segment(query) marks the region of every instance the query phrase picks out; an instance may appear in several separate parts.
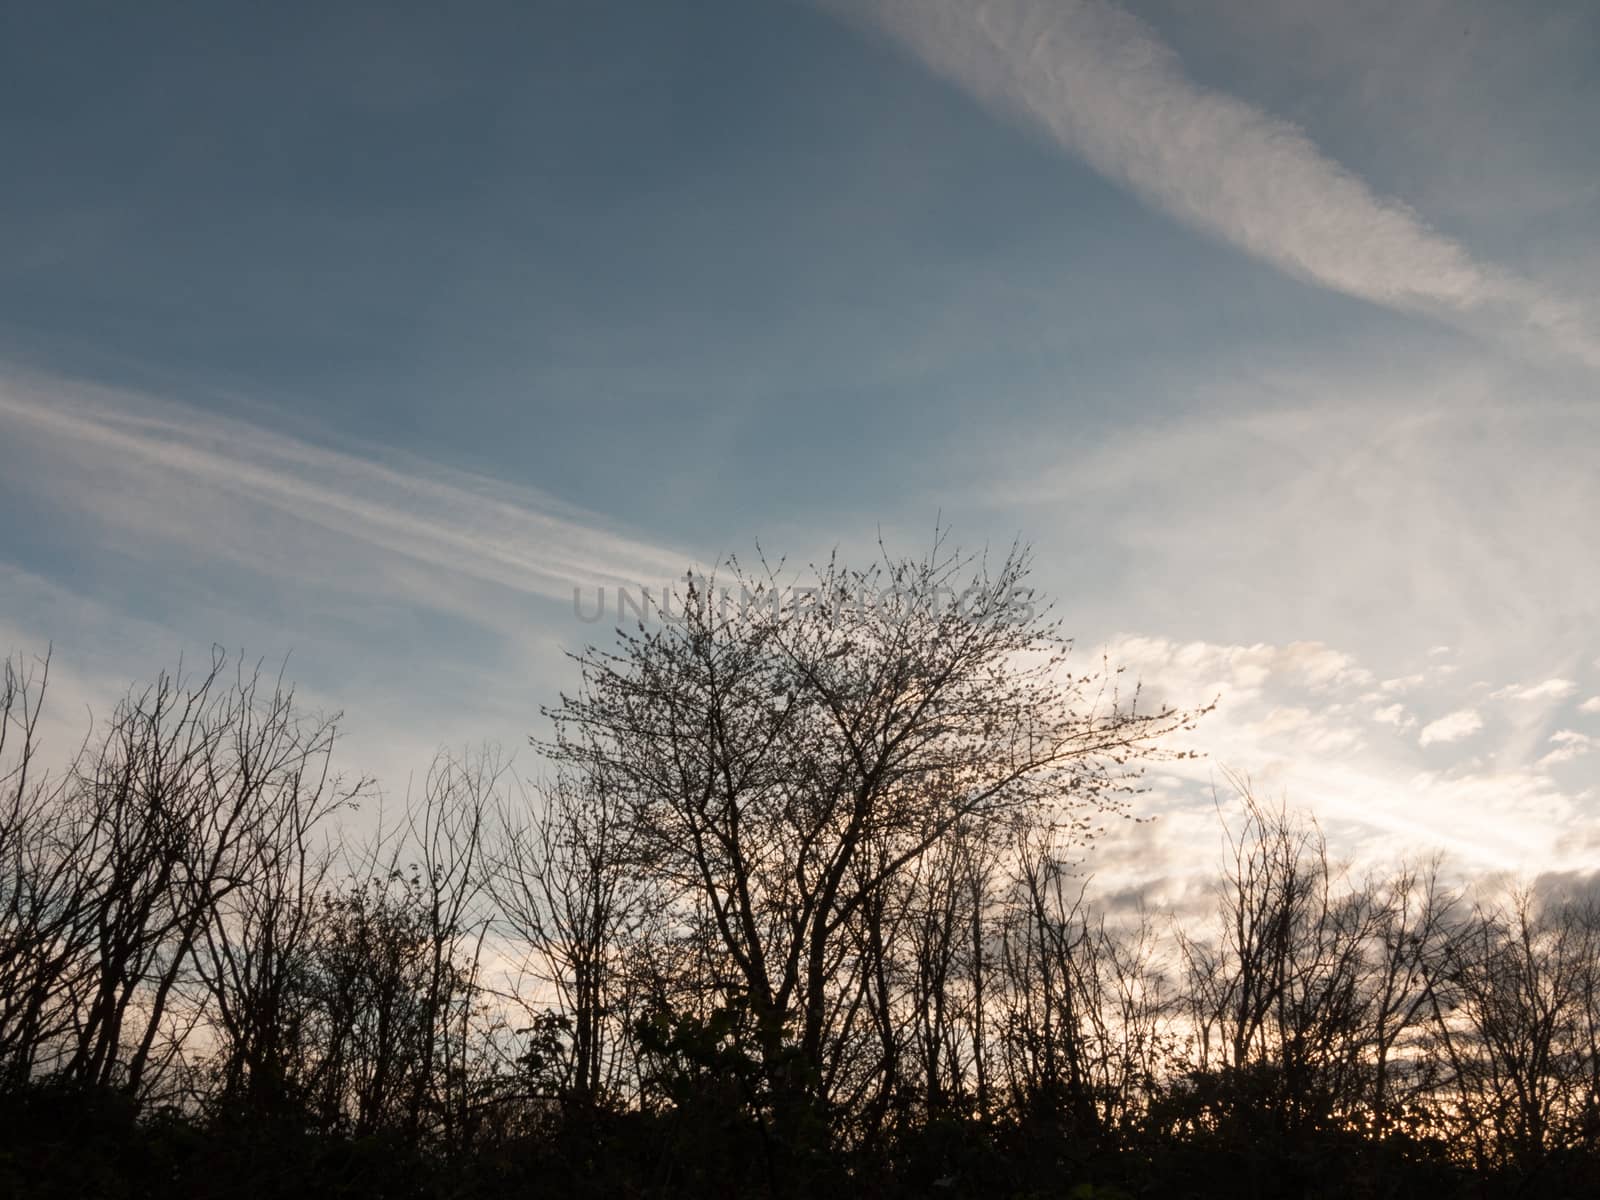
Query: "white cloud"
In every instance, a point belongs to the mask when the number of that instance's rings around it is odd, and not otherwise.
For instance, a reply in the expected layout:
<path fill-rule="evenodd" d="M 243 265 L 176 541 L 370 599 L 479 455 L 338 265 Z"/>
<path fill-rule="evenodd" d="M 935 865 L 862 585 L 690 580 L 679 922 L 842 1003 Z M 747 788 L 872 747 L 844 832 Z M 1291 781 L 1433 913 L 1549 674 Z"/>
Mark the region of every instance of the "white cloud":
<path fill-rule="evenodd" d="M 1297 642 L 1282 646 L 1260 643 L 1247 646 L 1197 642 L 1182 643 L 1159 637 L 1120 636 L 1113 643 L 1114 660 L 1144 674 L 1144 682 L 1167 695 L 1187 695 L 1186 704 L 1218 697 L 1224 702 L 1259 699 L 1267 688 L 1293 687 L 1320 698 L 1336 688 L 1367 686 L 1372 675 L 1349 655 L 1317 642 Z M 1302 710 L 1287 707 L 1277 718 L 1283 720 Z"/>
<path fill-rule="evenodd" d="M 1600 696 L 1596 696 L 1588 699 L 1579 705 L 1579 711 L 1585 714 L 1600 714 Z"/>
<path fill-rule="evenodd" d="M 1161 377 L 1159 385 L 1185 389 L 1197 415 L 1149 422 L 1103 441 L 1060 438 L 1010 445 L 1010 459 L 1028 464 L 1015 485 L 993 487 L 983 498 L 1009 524 L 1019 501 L 1038 507 L 1026 525 L 1041 530 L 1041 560 L 1081 561 L 1086 549 L 1124 570 L 1108 600 L 1070 578 L 1076 628 L 1134 628 L 1176 630 L 1222 642 L 1281 642 L 1308 634 L 1358 656 L 1375 674 L 1373 708 L 1404 699 L 1411 710 L 1436 714 L 1479 701 L 1470 681 L 1491 680 L 1483 695 L 1508 683 L 1527 683 L 1528 663 L 1563 664 L 1549 675 L 1577 675 L 1564 664 L 1593 658 L 1595 642 L 1583 632 L 1600 627 L 1600 571 L 1581 525 L 1564 515 L 1600 506 L 1600 476 L 1592 469 L 1600 418 L 1574 394 L 1515 409 L 1495 399 L 1514 390 L 1538 396 L 1540 383 L 1527 372 L 1488 365 L 1469 357 L 1416 369 L 1317 361 L 1293 376 L 1274 367 L 1221 366 L 1216 386 Z M 1422 656 L 1424 648 L 1447 641 L 1458 649 L 1450 660 Z M 1439 695 L 1442 667 L 1456 667 L 1449 696 Z"/>
<path fill-rule="evenodd" d="M 1588 735 L 1576 731 L 1563 729 L 1557 731 L 1550 736 L 1549 741 L 1555 748 L 1543 756 L 1539 761 L 1539 766 L 1546 767 L 1570 761 L 1589 753 L 1596 741 Z"/>
<path fill-rule="evenodd" d="M 1408 730 L 1417 727 L 1416 716 L 1399 702 L 1372 709 L 1369 669 L 1349 655 L 1326 645 L 1296 650 L 1264 644 L 1244 646 L 1125 635 L 1109 643 L 1110 661 L 1127 665 L 1158 697 L 1184 707 L 1220 695 L 1220 705 L 1178 746 L 1203 755 L 1166 768 L 1148 804 L 1158 819 L 1138 848 L 1145 879 L 1166 871 L 1169 883 L 1197 878 L 1193 872 L 1210 864 L 1195 848 L 1208 845 L 1214 789 L 1226 812 L 1230 801 L 1223 770 L 1246 774 L 1260 795 L 1314 811 L 1343 857 L 1366 865 L 1444 849 L 1455 869 L 1517 872 L 1571 862 L 1579 850 L 1560 843 L 1592 800 L 1570 792 L 1550 776 L 1547 768 L 1586 749 L 1568 731 L 1524 749 L 1514 735 L 1468 751 L 1465 740 L 1485 727 L 1477 711 L 1465 708 L 1433 723 L 1416 738 L 1366 738 L 1374 720 Z M 1319 682 L 1300 668 L 1309 659 L 1340 663 L 1335 683 Z M 1138 877 L 1137 864 L 1118 860 L 1117 871 L 1125 883 Z"/>
<path fill-rule="evenodd" d="M 1403 704 L 1395 703 L 1375 710 L 1372 714 L 1372 719 L 1380 723 L 1394 726 L 1398 729 L 1408 729 L 1416 724 L 1416 719 L 1406 709 Z"/>
<path fill-rule="evenodd" d="M 821 0 L 827 7 L 885 30 L 928 65 L 990 104 L 1021 115 L 1103 174 L 1127 187 L 1146 203 L 1309 282 L 1393 308 L 1426 312 L 1478 328 L 1518 329 L 1593 364 L 1600 364 L 1600 343 L 1591 313 L 1512 273 L 1477 261 L 1457 242 L 1431 229 L 1403 203 L 1377 195 L 1364 181 L 1322 153 L 1301 128 L 1231 96 L 1190 81 L 1176 55 L 1140 19 L 1102 0 Z"/>
<path fill-rule="evenodd" d="M 1552 678 L 1539 683 L 1519 686 L 1515 685 L 1502 688 L 1492 693 L 1493 699 L 1506 699 L 1521 702 L 1555 701 L 1569 697 L 1578 691 L 1578 684 L 1571 680 Z"/>
<path fill-rule="evenodd" d="M 1461 709 L 1440 718 L 1423 727 L 1418 738 L 1419 745 L 1425 747 L 1437 744 L 1450 744 L 1471 736 L 1483 729 L 1483 720 L 1475 710 Z"/>

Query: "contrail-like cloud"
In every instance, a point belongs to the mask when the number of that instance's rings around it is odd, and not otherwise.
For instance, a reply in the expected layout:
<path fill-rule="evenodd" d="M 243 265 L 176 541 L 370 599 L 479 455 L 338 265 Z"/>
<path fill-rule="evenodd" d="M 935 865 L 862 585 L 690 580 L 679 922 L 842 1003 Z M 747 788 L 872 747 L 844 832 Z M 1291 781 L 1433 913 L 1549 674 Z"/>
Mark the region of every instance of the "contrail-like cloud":
<path fill-rule="evenodd" d="M 1377 195 L 1363 180 L 1322 153 L 1299 126 L 1188 79 L 1177 56 L 1141 19 L 1102 0 L 819 0 L 829 10 L 887 33 L 931 68 L 995 107 L 1024 117 L 1100 173 L 1126 187 L 1147 204 L 1308 282 L 1391 308 L 1427 314 L 1476 329 L 1491 327 L 1523 336 L 1600 367 L 1600 341 L 1588 312 L 1509 271 L 1476 261 L 1461 244 L 1432 230 L 1403 203 Z"/>
<path fill-rule="evenodd" d="M 0 445 L 34 457 L 71 462 L 103 488 L 64 498 L 94 515 L 123 524 L 149 525 L 133 531 L 187 542 L 206 554 L 230 554 L 231 537 L 218 541 L 216 523 L 191 519 L 226 506 L 243 522 L 261 514 L 280 513 L 380 551 L 404 557 L 437 574 L 481 581 L 558 601 L 570 601 L 574 585 L 676 579 L 690 563 L 683 556 L 610 529 L 599 517 L 540 493 L 416 460 L 393 464 L 315 445 L 252 424 L 157 399 L 55 380 L 0 376 Z M 0 449 L 0 470 L 9 456 Z"/>

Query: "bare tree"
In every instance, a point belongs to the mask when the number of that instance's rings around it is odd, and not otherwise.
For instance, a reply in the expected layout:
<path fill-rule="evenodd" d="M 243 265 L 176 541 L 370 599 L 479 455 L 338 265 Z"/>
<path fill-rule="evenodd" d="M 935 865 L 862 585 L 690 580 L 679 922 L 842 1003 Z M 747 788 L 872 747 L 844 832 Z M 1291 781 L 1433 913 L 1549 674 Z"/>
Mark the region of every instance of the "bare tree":
<path fill-rule="evenodd" d="M 1479 907 L 1449 942 L 1434 991 L 1437 1045 L 1451 1067 L 1449 1104 L 1481 1167 L 1506 1162 L 1525 1170 L 1538 1167 L 1552 1153 L 1592 1139 L 1595 1102 L 1593 978 L 1600 949 L 1600 920 L 1592 903 L 1540 903 L 1530 891 L 1521 890 L 1502 907 Z"/>
<path fill-rule="evenodd" d="M 557 736 L 546 748 L 559 762 L 613 781 L 627 799 L 633 843 L 681 900 L 705 905 L 740 1001 L 751 1010 L 773 1094 L 818 1094 L 829 1060 L 830 1018 L 851 1011 L 864 965 L 848 930 L 890 883 L 964 826 L 1003 839 L 1009 827 L 1046 807 L 1073 821 L 1120 801 L 1131 765 L 1189 718 L 1169 709 L 1145 714 L 1116 691 L 1115 677 L 1071 674 L 1056 623 L 1033 605 L 1024 553 L 1012 553 L 996 570 L 937 546 L 929 556 L 852 571 L 830 560 L 803 592 L 790 592 L 773 566 L 753 575 L 730 563 L 730 584 L 692 581 L 675 600 L 672 622 L 623 635 L 619 649 L 579 654 L 583 686 L 552 713 Z"/>
<path fill-rule="evenodd" d="M 308 1070 L 314 1057 L 309 1043 L 312 946 L 337 853 L 329 818 L 357 804 L 369 789 L 364 778 L 345 785 L 331 774 L 332 727 L 317 727 L 309 738 L 297 733 L 299 755 L 280 757 L 273 769 L 279 776 L 240 843 L 232 886 L 213 900 L 196 955 L 196 968 L 206 990 L 207 1035 L 215 1044 L 216 1090 L 210 1101 L 225 1111 L 268 1116 L 292 1116 L 304 1112 L 310 1089 Z M 243 769 L 254 771 L 268 765 L 259 760 Z"/>
<path fill-rule="evenodd" d="M 6 660 L 0 684 L 0 889 L 0 1079 L 12 1088 L 51 1068 L 75 1025 L 78 998 L 89 984 L 91 928 L 81 919 L 89 900 L 91 879 L 84 869 L 85 851 L 94 830 L 73 815 L 68 805 L 78 761 L 52 774 L 39 761 L 39 732 L 49 675 L 48 655 L 31 667 L 21 660 Z"/>
<path fill-rule="evenodd" d="M 617 1026 L 624 973 L 621 959 L 631 935 L 637 932 L 645 891 L 621 800 L 603 779 L 559 775 L 541 791 L 531 818 L 508 806 L 501 811 L 501 831 L 494 856 L 492 886 L 502 920 L 512 939 L 533 955 L 527 969 L 537 993 L 527 1005 L 532 1014 L 547 1005 L 563 1015 L 571 1028 L 557 1083 L 564 1097 L 581 1106 L 591 1106 L 619 1085 L 623 1029 Z"/>

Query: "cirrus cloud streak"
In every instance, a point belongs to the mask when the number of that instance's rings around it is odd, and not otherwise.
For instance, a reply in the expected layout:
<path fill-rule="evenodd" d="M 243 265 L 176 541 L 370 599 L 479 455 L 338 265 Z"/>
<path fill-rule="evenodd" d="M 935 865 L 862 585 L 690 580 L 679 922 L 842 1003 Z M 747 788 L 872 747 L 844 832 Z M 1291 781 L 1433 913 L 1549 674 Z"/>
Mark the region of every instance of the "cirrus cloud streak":
<path fill-rule="evenodd" d="M 1405 204 L 1385 197 L 1322 151 L 1301 128 L 1237 98 L 1191 81 L 1174 52 L 1138 17 L 1101 0 L 820 0 L 830 10 L 885 33 L 931 68 L 997 109 L 1018 115 L 1099 172 L 1163 212 L 1312 284 L 1396 309 L 1423 313 L 1483 332 L 1505 330 L 1594 366 L 1600 365 L 1600 342 L 1593 315 L 1582 305 L 1507 269 L 1479 261 L 1460 243 L 1432 229 Z"/>

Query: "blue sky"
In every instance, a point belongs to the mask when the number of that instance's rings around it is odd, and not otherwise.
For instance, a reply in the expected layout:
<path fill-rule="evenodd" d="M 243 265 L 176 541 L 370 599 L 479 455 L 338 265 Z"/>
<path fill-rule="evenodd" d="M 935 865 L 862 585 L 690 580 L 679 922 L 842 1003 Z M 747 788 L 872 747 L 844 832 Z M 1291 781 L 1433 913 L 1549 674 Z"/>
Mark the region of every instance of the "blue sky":
<path fill-rule="evenodd" d="M 442 743 L 523 740 L 569 675 L 560 652 L 595 632 L 572 618 L 571 587 L 665 578 L 761 541 L 792 556 L 923 546 L 941 518 L 964 544 L 1034 542 L 1042 581 L 1087 654 L 1107 650 L 1177 702 L 1224 701 L 1196 736 L 1206 764 L 1157 781 L 1150 808 L 1167 816 L 1124 848 L 1126 870 L 1209 837 L 1208 775 L 1226 764 L 1317 810 L 1352 856 L 1415 844 L 1496 869 L 1590 869 L 1600 858 L 1589 739 L 1600 737 L 1600 581 L 1589 523 L 1597 508 L 1600 235 L 1599 10 L 1588 4 L 1267 0 L 1113 5 L 1085 0 L 701 0 L 693 5 L 590 0 L 520 5 L 12 5 L 0 36 L 0 638 L 14 652 L 54 647 L 62 742 L 87 701 L 214 643 L 289 662 L 310 698 L 348 713 L 349 755 L 396 787 Z"/>

